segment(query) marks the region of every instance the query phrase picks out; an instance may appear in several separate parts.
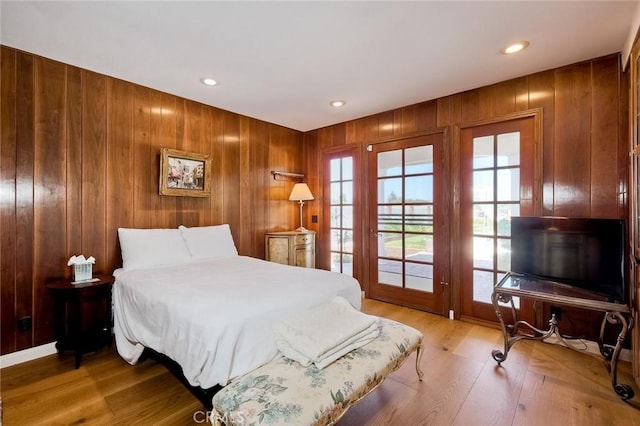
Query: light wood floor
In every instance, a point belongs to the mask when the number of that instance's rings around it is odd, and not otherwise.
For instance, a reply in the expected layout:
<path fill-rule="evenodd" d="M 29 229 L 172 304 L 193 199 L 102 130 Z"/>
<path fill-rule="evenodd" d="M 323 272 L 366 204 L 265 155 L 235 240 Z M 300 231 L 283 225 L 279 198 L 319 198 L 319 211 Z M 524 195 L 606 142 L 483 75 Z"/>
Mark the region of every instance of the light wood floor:
<path fill-rule="evenodd" d="M 432 315 L 422 312 L 369 300 L 362 305 L 365 312 L 394 319 L 415 327 L 424 333 L 424 353 L 421 364 L 425 376 L 423 383 L 417 380 L 412 358 L 377 389 L 348 412 L 339 425 L 640 425 L 639 396 L 629 403 L 622 402 L 614 393 L 602 362 L 596 358 L 560 346 L 523 340 L 514 346 L 500 368 L 491 357 L 491 349 L 501 348 L 501 336 L 498 330 Z M 112 347 L 84 357 L 82 367 L 74 370 L 72 354 L 61 359 L 51 356 L 1 370 L 4 425 L 57 424 L 143 424 L 187 425 L 203 419 L 201 404 L 165 367 L 149 359 L 135 366 L 127 365 Z M 621 362 L 619 382 L 633 385 L 637 396 L 640 392 L 632 382 L 630 364 Z"/>

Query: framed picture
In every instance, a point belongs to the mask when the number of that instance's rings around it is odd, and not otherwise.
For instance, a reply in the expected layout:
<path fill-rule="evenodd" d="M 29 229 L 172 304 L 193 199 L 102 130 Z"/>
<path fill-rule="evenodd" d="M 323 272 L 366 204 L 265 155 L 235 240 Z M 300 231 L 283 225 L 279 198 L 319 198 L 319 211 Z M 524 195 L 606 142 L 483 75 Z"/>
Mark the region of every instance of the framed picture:
<path fill-rule="evenodd" d="M 161 148 L 160 173 L 159 191 L 160 195 L 199 197 L 206 197 L 210 196 L 211 188 L 211 157 L 208 155 L 189 152 L 166 148 Z"/>

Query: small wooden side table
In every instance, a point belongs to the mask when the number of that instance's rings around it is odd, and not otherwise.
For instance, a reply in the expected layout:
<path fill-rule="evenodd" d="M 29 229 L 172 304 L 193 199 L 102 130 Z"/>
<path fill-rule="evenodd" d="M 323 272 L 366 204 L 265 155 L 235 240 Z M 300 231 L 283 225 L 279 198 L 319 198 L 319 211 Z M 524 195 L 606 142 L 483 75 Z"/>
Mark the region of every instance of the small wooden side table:
<path fill-rule="evenodd" d="M 315 231 L 304 231 L 267 232 L 265 235 L 266 247 L 266 260 L 287 265 L 311 268 L 315 268 Z"/>
<path fill-rule="evenodd" d="M 112 330 L 112 286 L 114 279 L 108 275 L 94 275 L 96 281 L 77 284 L 72 284 L 70 279 L 61 279 L 47 283 L 46 287 L 52 291 L 54 299 L 54 304 L 56 348 L 61 358 L 66 350 L 75 350 L 75 368 L 79 368 L 83 354 L 111 345 L 113 341 Z"/>

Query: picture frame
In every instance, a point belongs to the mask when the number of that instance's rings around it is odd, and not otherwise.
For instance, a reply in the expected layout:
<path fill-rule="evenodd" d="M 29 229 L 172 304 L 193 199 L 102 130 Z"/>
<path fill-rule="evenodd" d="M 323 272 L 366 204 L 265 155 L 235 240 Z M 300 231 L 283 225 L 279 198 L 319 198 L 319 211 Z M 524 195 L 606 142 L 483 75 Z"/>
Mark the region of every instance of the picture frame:
<path fill-rule="evenodd" d="M 192 197 L 209 197 L 211 193 L 211 156 L 209 155 L 190 152 L 167 148 L 161 148 L 159 190 L 160 195 Z"/>

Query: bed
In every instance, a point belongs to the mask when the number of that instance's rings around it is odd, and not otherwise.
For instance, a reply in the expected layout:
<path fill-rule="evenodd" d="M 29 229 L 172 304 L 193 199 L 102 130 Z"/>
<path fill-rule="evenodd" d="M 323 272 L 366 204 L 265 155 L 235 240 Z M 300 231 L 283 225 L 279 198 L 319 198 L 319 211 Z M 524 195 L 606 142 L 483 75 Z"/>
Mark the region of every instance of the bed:
<path fill-rule="evenodd" d="M 361 290 L 358 282 L 350 276 L 327 271 L 283 265 L 238 255 L 227 225 L 209 227 L 150 230 L 118 229 L 124 266 L 114 272 L 115 281 L 113 291 L 115 340 L 120 357 L 135 365 L 146 347 L 166 356 L 181 366 L 184 377 L 191 386 L 207 389 L 226 385 L 231 379 L 251 371 L 273 360 L 278 353 L 273 332 L 274 325 L 287 316 L 342 296 L 360 310 Z"/>

